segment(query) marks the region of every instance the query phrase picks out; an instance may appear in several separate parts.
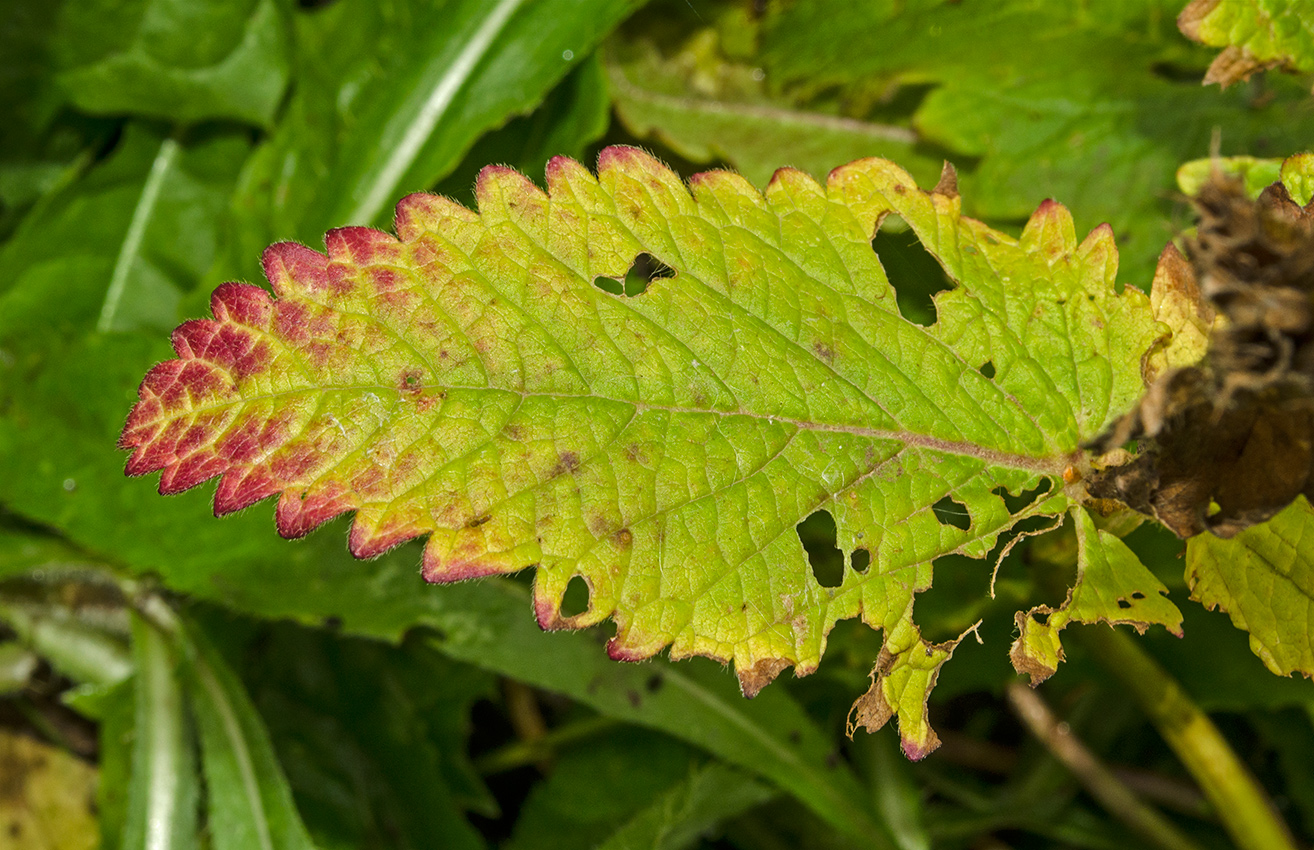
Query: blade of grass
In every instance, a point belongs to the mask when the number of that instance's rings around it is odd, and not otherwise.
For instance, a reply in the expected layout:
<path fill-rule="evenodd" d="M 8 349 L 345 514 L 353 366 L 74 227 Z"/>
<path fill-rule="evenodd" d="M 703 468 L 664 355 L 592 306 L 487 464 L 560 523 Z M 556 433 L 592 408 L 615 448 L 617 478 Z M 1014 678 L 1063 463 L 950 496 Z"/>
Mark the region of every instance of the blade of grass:
<path fill-rule="evenodd" d="M 314 846 L 296 809 L 289 786 L 275 754 L 266 729 L 239 680 L 202 633 L 197 628 L 185 628 L 190 672 L 193 682 L 191 706 L 197 724 L 208 797 L 208 816 L 212 845 L 217 850 L 309 850 Z"/>
<path fill-rule="evenodd" d="M 115 263 L 109 284 L 96 327 L 98 332 L 105 333 L 113 329 L 116 316 L 126 288 L 130 272 L 139 255 L 147 227 L 155 210 L 165 178 L 178 156 L 180 145 L 175 134 L 162 142 L 143 187 Z"/>
<path fill-rule="evenodd" d="M 189 850 L 197 847 L 197 820 L 198 778 L 178 673 L 178 663 L 168 637 L 143 617 L 134 613 L 132 617 L 133 653 L 136 666 L 135 721 L 135 741 L 132 758 L 127 814 L 121 846 L 135 850 Z"/>

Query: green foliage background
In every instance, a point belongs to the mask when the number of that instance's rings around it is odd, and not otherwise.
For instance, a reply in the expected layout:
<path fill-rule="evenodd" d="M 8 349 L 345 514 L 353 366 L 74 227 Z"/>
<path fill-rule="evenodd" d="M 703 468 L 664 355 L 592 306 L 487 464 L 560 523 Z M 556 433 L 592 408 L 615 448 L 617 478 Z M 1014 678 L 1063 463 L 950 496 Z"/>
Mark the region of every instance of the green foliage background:
<path fill-rule="evenodd" d="M 507 163 L 538 179 L 548 157 L 562 152 L 587 162 L 607 142 L 642 143 L 684 173 L 729 165 L 760 186 L 781 164 L 818 176 L 858 156 L 889 156 L 931 186 L 945 158 L 958 165 L 967 212 L 1012 233 L 1045 196 L 1071 207 L 1080 233 L 1108 220 L 1119 237 L 1123 282 L 1147 288 L 1160 247 L 1188 221 L 1173 180 L 1179 163 L 1208 154 L 1216 132 L 1222 154 L 1281 156 L 1305 148 L 1314 128 L 1309 78 L 1268 73 L 1222 92 L 1198 84 L 1214 53 L 1177 33 L 1178 2 L 712 2 L 708 0 L 335 0 L 11 1 L 0 16 L 0 422 L 0 724 L 75 753 L 99 767 L 96 818 L 70 819 L 68 837 L 19 828 L 20 847 L 140 847 L 155 824 L 168 847 L 975 847 L 1115 847 L 1134 840 L 1015 721 L 1003 698 L 1014 609 L 1061 602 L 1063 541 L 1013 550 L 990 597 L 978 563 L 945 557 L 917 609 L 927 639 L 950 639 L 984 616 L 980 645 L 966 641 L 940 681 L 930 711 L 946 747 L 917 766 L 901 761 L 892 733 L 846 739 L 843 715 L 880 649 L 874 632 L 839 626 L 819 672 L 743 700 L 732 677 L 708 662 L 617 664 L 606 660 L 599 633 L 539 633 L 524 582 L 512 578 L 433 588 L 419 582 L 414 544 L 367 563 L 348 557 L 341 521 L 291 545 L 274 534 L 267 504 L 216 522 L 206 488 L 161 500 L 151 479 L 126 479 L 114 444 L 143 372 L 169 355 L 167 331 L 207 309 L 209 289 L 223 280 L 260 281 L 260 250 L 283 238 L 318 246 L 328 226 L 387 223 L 396 197 L 428 187 L 469 203 L 474 173 L 487 162 Z M 1270 675 L 1226 616 L 1183 604 L 1185 639 L 1150 632 L 1140 644 L 1211 713 L 1299 834 L 1314 832 L 1314 685 Z M 1081 738 L 1202 848 L 1230 846 L 1190 778 L 1084 642 L 1073 640 L 1067 664 L 1041 691 Z M 926 310 L 943 277 L 913 240 L 894 233 L 877 244 L 908 311 Z M 1181 602 L 1185 597 L 1178 540 L 1146 526 L 1127 541 Z M 823 526 L 801 529 L 820 571 L 834 546 Z M 37 802 L 0 803 L 1 826 Z"/>

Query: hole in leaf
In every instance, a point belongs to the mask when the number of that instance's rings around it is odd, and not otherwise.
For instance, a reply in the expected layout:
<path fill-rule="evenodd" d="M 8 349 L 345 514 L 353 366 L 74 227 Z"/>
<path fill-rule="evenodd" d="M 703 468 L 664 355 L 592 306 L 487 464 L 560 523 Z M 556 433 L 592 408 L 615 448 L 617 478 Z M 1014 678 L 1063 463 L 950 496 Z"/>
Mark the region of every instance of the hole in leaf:
<path fill-rule="evenodd" d="M 814 513 L 797 525 L 796 531 L 807 553 L 814 577 L 820 586 L 829 588 L 838 587 L 842 583 L 845 566 L 844 554 L 837 548 L 837 528 L 833 517 L 829 512 L 822 510 Z"/>
<path fill-rule="evenodd" d="M 590 590 L 588 584 L 582 577 L 577 575 L 571 579 L 564 594 L 560 608 L 561 615 L 568 618 L 577 616 L 588 611 L 589 607 Z"/>
<path fill-rule="evenodd" d="M 1145 599 L 1145 594 L 1139 591 L 1134 591 L 1131 595 L 1132 599 L 1139 601 Z"/>
<path fill-rule="evenodd" d="M 644 293 L 653 280 L 675 277 L 675 271 L 650 254 L 645 252 L 637 255 L 623 279 L 601 277 L 594 279 L 594 286 L 611 294 L 626 297 L 632 297 Z"/>
<path fill-rule="evenodd" d="M 1128 609 L 1132 607 L 1130 602 L 1124 599 L 1118 599 L 1117 604 L 1120 609 Z"/>
<path fill-rule="evenodd" d="M 933 325 L 937 318 L 933 297 L 936 293 L 950 289 L 954 286 L 936 259 L 928 252 L 910 229 L 895 233 L 887 231 L 884 225 L 872 243 L 895 293 L 900 314 L 909 321 L 925 326 Z"/>
<path fill-rule="evenodd" d="M 986 379 L 992 379 L 995 377 L 996 373 L 995 367 L 991 361 L 987 361 L 978 368 L 980 372 Z"/>
<path fill-rule="evenodd" d="M 943 525 L 949 525 L 962 530 L 968 530 L 971 524 L 971 518 L 966 505 L 955 500 L 950 496 L 946 496 L 933 505 L 932 509 L 938 521 Z"/>
<path fill-rule="evenodd" d="M 851 567 L 856 573 L 865 574 L 869 567 L 871 559 L 870 553 L 865 549 L 855 549 L 851 556 Z"/>
<path fill-rule="evenodd" d="M 613 295 L 623 296 L 625 294 L 623 281 L 607 277 L 599 277 L 594 280 L 594 286 L 603 291 Z"/>
<path fill-rule="evenodd" d="M 624 295 L 633 296 L 643 293 L 651 282 L 658 279 L 671 278 L 675 276 L 675 272 L 659 260 L 647 253 L 641 253 L 635 259 L 626 275 L 624 283 Z"/>
<path fill-rule="evenodd" d="M 1005 487 L 997 487 L 992 492 L 1003 500 L 1006 508 L 1010 514 L 1015 514 L 1030 506 L 1042 496 L 1049 492 L 1052 486 L 1052 481 L 1048 478 L 1044 478 L 1034 487 L 1015 496 L 1010 494 Z"/>

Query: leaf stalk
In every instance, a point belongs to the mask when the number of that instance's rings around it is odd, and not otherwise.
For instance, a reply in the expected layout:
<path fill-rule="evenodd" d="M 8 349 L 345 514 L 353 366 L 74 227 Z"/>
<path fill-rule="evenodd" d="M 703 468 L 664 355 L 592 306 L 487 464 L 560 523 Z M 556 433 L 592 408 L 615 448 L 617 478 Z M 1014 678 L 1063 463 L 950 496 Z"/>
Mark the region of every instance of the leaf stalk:
<path fill-rule="evenodd" d="M 1082 630 L 1082 636 L 1100 663 L 1120 680 L 1196 781 L 1212 804 L 1235 843 L 1244 850 L 1296 850 L 1296 846 L 1286 826 L 1276 812 L 1262 787 L 1233 751 L 1211 720 L 1190 698 L 1181 685 L 1131 639 L 1113 628 L 1096 628 Z"/>

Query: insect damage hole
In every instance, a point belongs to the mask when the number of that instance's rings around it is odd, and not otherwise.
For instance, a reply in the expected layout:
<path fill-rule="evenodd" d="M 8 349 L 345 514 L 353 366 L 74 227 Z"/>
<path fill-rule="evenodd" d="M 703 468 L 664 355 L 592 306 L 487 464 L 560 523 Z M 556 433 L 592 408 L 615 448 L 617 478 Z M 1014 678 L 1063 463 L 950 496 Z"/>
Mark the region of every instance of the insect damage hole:
<path fill-rule="evenodd" d="M 945 496 L 932 506 L 933 513 L 940 524 L 952 526 L 961 530 L 969 530 L 971 523 L 971 518 L 966 505 L 955 500 L 950 496 Z"/>
<path fill-rule="evenodd" d="M 623 279 L 600 277 L 594 280 L 594 286 L 608 293 L 625 297 L 632 297 L 644 293 L 652 281 L 675 277 L 675 271 L 647 252 L 637 255 Z"/>
<path fill-rule="evenodd" d="M 572 618 L 585 613 L 589 610 L 590 602 L 590 589 L 586 581 L 583 577 L 576 575 L 569 581 L 560 605 L 561 616 L 565 618 Z"/>
<path fill-rule="evenodd" d="M 860 547 L 851 554 L 850 566 L 853 571 L 859 574 L 865 575 L 870 565 L 871 557 L 869 551 Z"/>
<path fill-rule="evenodd" d="M 796 531 L 807 554 L 814 578 L 822 587 L 833 588 L 842 584 L 846 564 L 844 554 L 837 546 L 837 527 L 833 517 L 828 511 L 822 510 L 813 513 L 796 526 Z"/>
<path fill-rule="evenodd" d="M 888 218 L 873 240 L 872 245 L 896 295 L 896 301 L 900 314 L 908 321 L 925 326 L 933 325 L 938 318 L 933 298 L 937 293 L 954 288 L 954 284 L 948 277 L 939 263 L 925 248 L 910 228 L 893 232 Z"/>
<path fill-rule="evenodd" d="M 986 379 L 993 379 L 996 374 L 996 370 L 992 362 L 993 361 L 987 361 L 979 367 L 979 371 Z"/>

